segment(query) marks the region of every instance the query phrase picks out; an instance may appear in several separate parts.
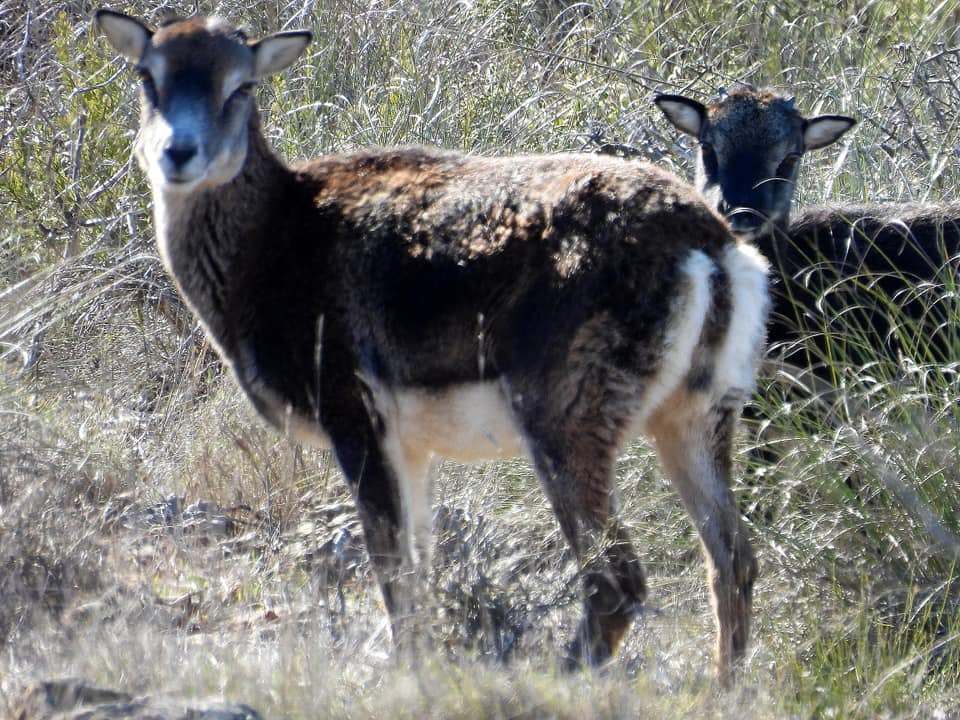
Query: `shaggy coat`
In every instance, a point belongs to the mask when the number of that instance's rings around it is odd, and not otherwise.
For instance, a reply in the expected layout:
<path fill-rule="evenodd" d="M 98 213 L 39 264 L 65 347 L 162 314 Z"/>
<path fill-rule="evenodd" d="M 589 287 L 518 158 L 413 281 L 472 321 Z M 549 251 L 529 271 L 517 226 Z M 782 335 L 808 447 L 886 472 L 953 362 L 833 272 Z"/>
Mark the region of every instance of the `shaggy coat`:
<path fill-rule="evenodd" d="M 412 592 L 409 571 L 429 555 L 429 468 L 435 455 L 467 460 L 527 454 L 583 569 L 584 617 L 567 653 L 570 664 L 599 663 L 611 656 L 646 594 L 641 565 L 617 516 L 612 470 L 621 445 L 639 431 L 650 435 L 704 542 L 718 627 L 717 664 L 723 683 L 746 646 L 756 565 L 729 489 L 732 433 L 744 401 L 752 390 L 768 304 L 765 262 L 753 248 L 736 240 L 696 191 L 662 170 L 643 164 L 583 156 L 484 158 L 426 149 L 374 150 L 324 157 L 288 168 L 267 147 L 250 90 L 256 81 L 293 63 L 309 41 L 308 33 L 282 33 L 253 42 L 219 19 L 176 20 L 155 31 L 127 15 L 101 10 L 96 18 L 113 46 L 138 66 L 143 114 L 136 152 L 152 186 L 159 251 L 170 273 L 253 404 L 277 429 L 331 447 L 355 496 L 369 551 L 396 634 L 403 641 Z"/>

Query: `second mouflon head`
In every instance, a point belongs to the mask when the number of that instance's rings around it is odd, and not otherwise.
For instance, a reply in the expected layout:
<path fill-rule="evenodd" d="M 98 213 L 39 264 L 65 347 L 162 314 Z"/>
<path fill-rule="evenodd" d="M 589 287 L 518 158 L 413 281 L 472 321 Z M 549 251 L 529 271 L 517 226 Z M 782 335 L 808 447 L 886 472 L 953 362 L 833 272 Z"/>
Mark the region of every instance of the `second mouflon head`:
<path fill-rule="evenodd" d="M 785 226 L 788 222 L 801 159 L 804 153 L 831 145 L 857 123 L 853 118 L 840 115 L 823 115 L 806 119 L 796 108 L 794 98 L 744 85 L 728 93 L 722 90 L 717 99 L 705 104 L 685 96 L 662 94 L 655 97 L 655 103 L 676 128 L 698 140 L 699 148 L 696 158 L 695 184 L 713 207 L 727 217 L 735 233 L 754 236 Z"/>

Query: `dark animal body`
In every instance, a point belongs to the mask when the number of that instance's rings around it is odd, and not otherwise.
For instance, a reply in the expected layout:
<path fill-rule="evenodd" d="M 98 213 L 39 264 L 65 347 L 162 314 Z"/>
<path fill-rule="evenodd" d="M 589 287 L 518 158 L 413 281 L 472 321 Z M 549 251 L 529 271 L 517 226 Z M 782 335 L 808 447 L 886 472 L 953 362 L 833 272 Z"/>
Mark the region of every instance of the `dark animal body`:
<path fill-rule="evenodd" d="M 746 646 L 756 565 L 729 489 L 733 430 L 754 381 L 768 302 L 765 262 L 753 248 L 736 240 L 693 188 L 652 166 L 578 155 L 483 158 L 425 149 L 375 150 L 325 157 L 288 168 L 268 149 L 249 90 L 255 81 L 293 63 L 310 38 L 305 32 L 281 33 L 254 43 L 221 20 L 192 17 L 153 30 L 123 14 L 100 10 L 97 21 L 115 47 L 139 66 L 143 114 L 137 152 L 153 190 L 159 249 L 168 269 L 256 408 L 274 425 L 295 437 L 331 446 L 357 501 L 367 545 L 396 634 L 403 637 L 411 575 L 429 553 L 429 470 L 435 455 L 464 460 L 527 454 L 583 569 L 584 617 L 569 650 L 570 663 L 601 663 L 612 655 L 647 593 L 642 568 L 617 514 L 613 470 L 618 449 L 638 431 L 650 435 L 705 544 L 718 629 L 716 663 L 724 684 Z"/>
<path fill-rule="evenodd" d="M 872 204 L 804 208 L 783 231 L 775 231 L 755 238 L 757 245 L 770 260 L 774 269 L 769 336 L 771 347 L 789 349 L 799 336 L 812 338 L 819 357 L 811 360 L 814 365 L 837 351 L 826 346 L 824 334 L 837 326 L 833 342 L 845 340 L 844 359 L 863 364 L 886 358 L 909 357 L 918 362 L 953 362 L 960 351 L 953 294 L 944 292 L 944 283 L 954 284 L 960 252 L 960 204 L 922 205 Z"/>
<path fill-rule="evenodd" d="M 592 320 L 612 323 L 611 362 L 640 378 L 654 378 L 682 273 L 674 255 L 665 257 L 661 247 L 697 249 L 717 258 L 730 239 L 690 192 L 678 197 L 664 174 L 578 158 L 470 159 L 455 154 L 416 149 L 367 152 L 318 160 L 299 167 L 289 187 L 275 182 L 277 198 L 253 218 L 237 218 L 235 207 L 265 207 L 231 195 L 228 187 L 203 210 L 203 219 L 184 219 L 204 237 L 186 244 L 207 242 L 207 228 L 231 245 L 234 221 L 263 223 L 262 237 L 246 232 L 243 266 L 256 269 L 248 287 L 229 291 L 250 305 L 237 321 L 212 306 L 236 269 L 227 267 L 199 279 L 197 290 L 184 283 L 188 297 L 195 297 L 199 316 L 223 318 L 222 345 L 255 398 L 258 383 L 265 382 L 278 396 L 273 404 L 282 414 L 273 418 L 282 425 L 288 407 L 306 420 L 326 426 L 324 409 L 337 402 L 329 394 L 346 392 L 343 381 L 356 373 L 389 386 L 431 388 L 497 379 L 531 363 L 547 368 L 562 363 Z M 350 359 L 338 382 L 329 386 L 313 374 L 317 342 L 331 359 Z M 201 307 L 205 293 L 210 293 L 211 308 Z M 277 322 L 277 307 L 286 309 L 282 322 Z"/>
<path fill-rule="evenodd" d="M 869 363 L 879 359 L 896 360 L 902 353 L 918 361 L 949 361 L 956 358 L 956 336 L 950 310 L 936 298 L 960 248 L 960 205 L 904 205 L 896 204 L 840 205 L 810 208 L 791 220 L 792 200 L 803 153 L 833 143 L 855 124 L 854 119 L 834 114 L 805 119 L 796 108 L 792 98 L 745 85 L 705 104 L 680 96 L 660 95 L 655 102 L 677 128 L 696 137 L 700 144 L 696 162 L 696 186 L 728 217 L 734 230 L 756 244 L 773 265 L 769 334 L 770 348 L 800 368 L 812 367 L 823 376 L 833 375 L 828 362 L 839 355 L 849 362 Z"/>

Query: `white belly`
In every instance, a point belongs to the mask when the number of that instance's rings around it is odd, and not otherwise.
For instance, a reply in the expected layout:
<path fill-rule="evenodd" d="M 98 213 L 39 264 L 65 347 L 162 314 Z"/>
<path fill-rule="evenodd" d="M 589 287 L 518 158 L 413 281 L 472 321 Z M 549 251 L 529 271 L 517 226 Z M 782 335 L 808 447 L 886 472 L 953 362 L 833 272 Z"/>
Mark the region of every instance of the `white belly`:
<path fill-rule="evenodd" d="M 517 456 L 524 449 L 499 382 L 491 381 L 458 385 L 440 390 L 407 389 L 391 390 L 370 383 L 374 403 L 384 422 L 383 450 L 399 481 L 398 488 L 404 510 L 410 558 L 423 560 L 430 555 L 431 509 L 430 467 L 434 458 L 439 457 L 468 462 Z"/>
<path fill-rule="evenodd" d="M 523 447 L 510 410 L 499 383 L 494 381 L 463 384 L 440 390 L 405 389 L 387 393 L 375 393 L 375 401 L 387 424 L 388 433 L 393 434 L 406 451 L 413 455 L 427 454 L 465 462 L 518 456 L 523 453 Z"/>
<path fill-rule="evenodd" d="M 409 458 L 441 457 L 464 462 L 474 462 L 492 459 L 516 457 L 523 454 L 523 447 L 499 381 L 489 381 L 463 384 L 436 390 L 414 389 L 391 389 L 373 382 L 367 382 L 372 391 L 374 404 L 385 425 L 386 443 L 398 445 Z M 315 421 L 290 413 L 284 422 L 288 435 L 294 439 L 317 447 L 330 448 L 329 438 Z"/>

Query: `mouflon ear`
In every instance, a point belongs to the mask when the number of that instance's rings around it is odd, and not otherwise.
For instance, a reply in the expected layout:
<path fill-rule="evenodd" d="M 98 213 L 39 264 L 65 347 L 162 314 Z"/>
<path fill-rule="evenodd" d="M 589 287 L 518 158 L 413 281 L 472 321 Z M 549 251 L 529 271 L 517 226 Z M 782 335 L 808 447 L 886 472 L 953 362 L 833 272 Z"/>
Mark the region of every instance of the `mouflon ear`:
<path fill-rule="evenodd" d="M 312 34 L 308 31 L 286 31 L 266 37 L 252 44 L 251 48 L 255 57 L 254 75 L 258 78 L 262 78 L 283 70 L 298 58 L 312 39 Z"/>
<path fill-rule="evenodd" d="M 128 15 L 107 9 L 100 9 L 95 14 L 95 23 L 107 38 L 110 43 L 123 57 L 132 62 L 138 62 L 143 56 L 154 32 L 140 21 Z"/>
<path fill-rule="evenodd" d="M 805 120 L 803 134 L 804 146 L 805 150 L 813 150 L 825 147 L 837 141 L 841 136 L 855 125 L 857 121 L 851 117 L 836 115 L 825 115 Z"/>
<path fill-rule="evenodd" d="M 686 97 L 677 95 L 660 94 L 653 100 L 665 116 L 678 130 L 698 138 L 707 118 L 707 112 L 705 107 L 702 103 Z"/>

